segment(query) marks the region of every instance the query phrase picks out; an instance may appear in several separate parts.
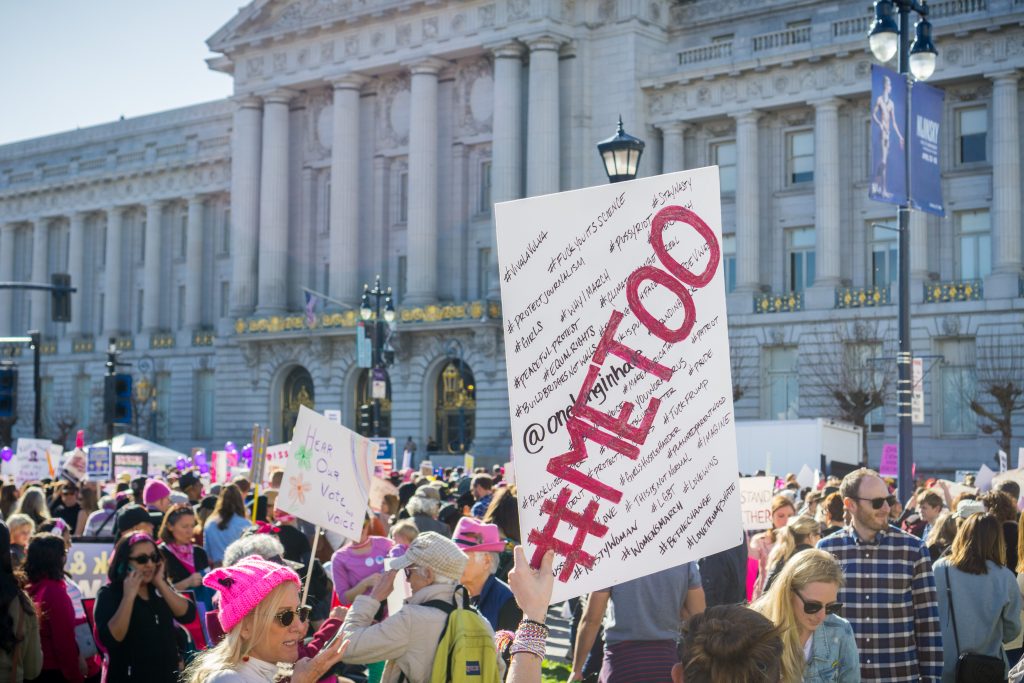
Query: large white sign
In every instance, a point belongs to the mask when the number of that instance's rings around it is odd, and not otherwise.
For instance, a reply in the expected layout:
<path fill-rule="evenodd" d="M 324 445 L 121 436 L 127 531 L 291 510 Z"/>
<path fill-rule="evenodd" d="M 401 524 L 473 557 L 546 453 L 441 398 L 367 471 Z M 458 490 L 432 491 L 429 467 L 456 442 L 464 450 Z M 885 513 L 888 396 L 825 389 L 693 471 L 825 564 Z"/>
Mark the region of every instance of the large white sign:
<path fill-rule="evenodd" d="M 722 259 L 718 168 L 703 169 L 498 204 L 496 214 L 506 353 L 521 525 L 529 557 L 535 565 L 547 548 L 556 552 L 555 602 L 665 569 L 732 547 L 740 533 L 741 521 Z"/>
<path fill-rule="evenodd" d="M 17 441 L 17 449 L 11 463 L 16 485 L 20 487 L 24 482 L 37 481 L 51 477 L 59 461 L 53 463 L 53 457 L 48 451 L 54 446 L 49 440 L 20 438 Z"/>
<path fill-rule="evenodd" d="M 744 531 L 758 531 L 770 528 L 772 524 L 771 503 L 774 494 L 775 476 L 763 476 L 761 477 L 744 477 L 740 479 L 740 486 L 743 526 Z"/>
<path fill-rule="evenodd" d="M 359 540 L 365 515 L 367 511 L 372 471 L 377 449 L 377 444 L 303 406 L 296 421 L 289 456 L 286 462 L 281 490 L 275 505 L 283 511 L 354 540 Z"/>

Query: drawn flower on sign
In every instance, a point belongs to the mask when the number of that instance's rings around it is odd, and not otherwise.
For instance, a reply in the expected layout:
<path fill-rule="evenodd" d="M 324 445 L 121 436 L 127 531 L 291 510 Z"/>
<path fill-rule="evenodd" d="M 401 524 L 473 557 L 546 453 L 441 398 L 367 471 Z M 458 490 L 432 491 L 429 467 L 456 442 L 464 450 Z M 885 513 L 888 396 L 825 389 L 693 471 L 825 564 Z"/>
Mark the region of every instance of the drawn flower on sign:
<path fill-rule="evenodd" d="M 305 495 L 311 491 L 312 487 L 310 483 L 305 481 L 304 480 L 301 474 L 297 476 L 290 477 L 289 481 L 290 489 L 290 496 L 293 500 L 297 500 L 301 505 L 306 503 Z"/>
<path fill-rule="evenodd" d="M 311 469 L 311 462 L 312 452 L 304 445 L 299 447 L 295 455 L 297 463 L 300 467 L 307 470 Z"/>

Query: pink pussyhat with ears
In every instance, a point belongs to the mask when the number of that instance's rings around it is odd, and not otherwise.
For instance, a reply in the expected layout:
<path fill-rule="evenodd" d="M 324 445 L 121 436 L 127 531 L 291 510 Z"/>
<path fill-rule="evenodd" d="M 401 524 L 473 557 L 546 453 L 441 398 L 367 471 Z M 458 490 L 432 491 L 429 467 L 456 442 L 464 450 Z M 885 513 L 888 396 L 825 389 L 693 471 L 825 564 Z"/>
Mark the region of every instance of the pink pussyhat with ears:
<path fill-rule="evenodd" d="M 206 576 L 203 580 L 204 585 L 220 593 L 220 606 L 218 617 L 224 631 L 228 632 L 235 626 L 280 584 L 291 581 L 300 587 L 300 579 L 296 572 L 288 567 L 265 560 L 253 554 L 230 566 L 218 568 Z"/>

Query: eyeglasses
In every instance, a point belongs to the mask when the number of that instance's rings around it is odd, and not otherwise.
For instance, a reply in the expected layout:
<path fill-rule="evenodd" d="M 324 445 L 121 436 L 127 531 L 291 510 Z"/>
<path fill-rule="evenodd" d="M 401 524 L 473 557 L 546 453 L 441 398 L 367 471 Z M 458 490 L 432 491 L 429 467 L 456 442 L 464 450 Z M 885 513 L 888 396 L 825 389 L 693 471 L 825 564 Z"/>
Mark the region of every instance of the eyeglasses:
<path fill-rule="evenodd" d="M 890 508 L 895 506 L 897 502 L 897 498 L 893 494 L 886 497 L 868 498 L 862 498 L 858 497 L 855 499 L 862 501 L 870 502 L 873 509 L 878 510 L 882 508 L 883 504 L 888 504 Z"/>
<path fill-rule="evenodd" d="M 833 602 L 825 604 L 819 601 L 815 601 L 807 600 L 800 595 L 798 591 L 794 590 L 794 594 L 799 598 L 803 605 L 804 612 L 809 615 L 813 615 L 818 613 L 824 608 L 827 615 L 834 615 L 839 613 L 843 607 L 843 603 L 839 602 Z"/>
<path fill-rule="evenodd" d="M 130 556 L 128 559 L 140 565 L 145 565 L 151 563 L 158 564 L 161 560 L 161 556 L 157 553 L 145 554 L 134 556 Z"/>
<path fill-rule="evenodd" d="M 404 568 L 404 571 L 406 579 L 407 580 L 409 580 L 415 568 L 414 566 L 408 566 Z"/>
<path fill-rule="evenodd" d="M 283 626 L 288 628 L 293 622 L 296 615 L 301 623 L 306 623 L 310 615 L 312 606 L 304 605 L 297 608 L 283 611 L 275 615 L 275 619 Z"/>

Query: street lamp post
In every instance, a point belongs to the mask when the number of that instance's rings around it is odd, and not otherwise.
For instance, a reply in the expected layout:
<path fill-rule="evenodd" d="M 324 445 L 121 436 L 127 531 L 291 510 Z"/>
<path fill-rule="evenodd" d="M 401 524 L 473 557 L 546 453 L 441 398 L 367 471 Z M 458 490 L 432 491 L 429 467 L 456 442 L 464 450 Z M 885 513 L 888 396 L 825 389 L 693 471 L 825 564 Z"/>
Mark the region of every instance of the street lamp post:
<path fill-rule="evenodd" d="M 904 146 L 906 200 L 898 209 L 898 262 L 899 284 L 898 317 L 899 349 L 897 357 L 897 410 L 899 425 L 898 443 L 899 463 L 899 496 L 902 501 L 908 500 L 914 489 L 913 474 L 912 373 L 912 358 L 910 320 L 910 238 L 909 234 L 911 145 L 909 141 L 911 134 L 910 90 L 914 80 L 926 80 L 934 72 L 937 53 L 931 38 L 931 24 L 927 21 L 928 8 L 926 3 L 913 0 L 875 0 L 875 21 L 869 33 L 869 46 L 875 57 L 884 64 L 898 54 L 898 70 L 907 80 L 906 116 L 904 129 L 907 140 Z M 919 14 L 914 44 L 910 43 L 910 12 Z M 898 11 L 898 24 L 892 15 Z"/>
<path fill-rule="evenodd" d="M 624 132 L 621 115 L 618 120 L 617 134 L 597 144 L 598 151 L 603 163 L 610 182 L 614 183 L 634 179 L 637 174 L 638 165 L 645 146 L 645 142 Z"/>
<path fill-rule="evenodd" d="M 378 381 L 378 377 L 383 375 L 382 381 L 387 382 L 386 368 L 387 364 L 384 359 L 383 348 L 384 343 L 383 332 L 383 325 L 392 323 L 395 318 L 395 310 L 393 304 L 391 287 L 382 290 L 380 275 L 375 278 L 375 284 L 372 290 L 365 283 L 360 306 L 360 316 L 363 321 L 374 320 L 374 330 L 370 379 L 372 392 L 373 382 Z M 373 413 L 372 436 L 377 437 L 382 436 L 380 427 L 381 417 L 380 399 L 374 396 L 373 403 Z M 381 310 L 382 298 L 384 302 L 383 317 Z M 371 296 L 374 300 L 371 306 Z"/>

